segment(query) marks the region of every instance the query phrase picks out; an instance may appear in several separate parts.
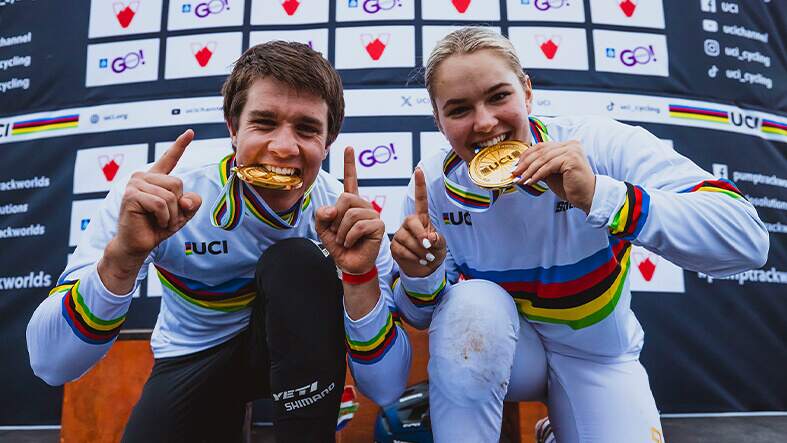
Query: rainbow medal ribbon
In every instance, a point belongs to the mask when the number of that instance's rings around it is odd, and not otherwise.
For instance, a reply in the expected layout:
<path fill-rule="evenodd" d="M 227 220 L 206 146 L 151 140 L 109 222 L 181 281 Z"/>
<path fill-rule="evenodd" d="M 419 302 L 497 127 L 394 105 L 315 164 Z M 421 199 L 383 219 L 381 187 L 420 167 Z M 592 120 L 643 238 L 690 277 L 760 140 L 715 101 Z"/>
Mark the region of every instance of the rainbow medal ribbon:
<path fill-rule="evenodd" d="M 239 225 L 244 213 L 242 204 L 243 198 L 243 186 L 233 169 L 235 165 L 235 157 L 233 153 L 223 158 L 219 163 L 219 176 L 223 186 L 218 197 L 212 206 L 211 211 L 211 224 L 215 227 L 230 231 L 234 229 Z"/>
<path fill-rule="evenodd" d="M 230 154 L 219 162 L 219 174 L 223 187 L 211 209 L 211 225 L 229 231 L 235 229 L 240 223 L 246 211 L 250 212 L 253 216 L 272 228 L 281 230 L 290 229 L 297 225 L 301 214 L 309 205 L 311 201 L 311 193 L 314 183 L 308 188 L 301 200 L 289 210 L 280 214 L 269 207 L 253 186 L 241 180 L 236 172 L 234 154 Z"/>
<path fill-rule="evenodd" d="M 541 195 L 548 189 L 546 184 L 541 181 L 527 185 L 518 184 L 498 189 L 487 189 L 475 186 L 471 188 L 459 184 L 449 178 L 452 174 L 456 173 L 464 163 L 455 152 L 450 151 L 443 162 L 443 176 L 445 193 L 449 200 L 456 205 L 468 211 L 479 213 L 488 211 L 501 195 L 517 190 L 536 197 Z M 547 132 L 546 126 L 539 120 L 534 117 L 529 117 L 529 127 L 533 144 L 551 140 Z"/>

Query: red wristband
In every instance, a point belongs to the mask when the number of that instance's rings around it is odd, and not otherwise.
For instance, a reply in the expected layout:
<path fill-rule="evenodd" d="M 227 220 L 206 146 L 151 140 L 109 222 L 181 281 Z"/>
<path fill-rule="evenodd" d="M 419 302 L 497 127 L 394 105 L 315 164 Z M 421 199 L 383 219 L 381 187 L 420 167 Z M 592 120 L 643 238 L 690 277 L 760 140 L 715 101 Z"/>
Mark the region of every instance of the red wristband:
<path fill-rule="evenodd" d="M 346 283 L 354 285 L 365 283 L 373 279 L 378 275 L 378 271 L 375 265 L 371 270 L 363 274 L 350 274 L 346 272 L 340 270 L 341 274 L 341 280 Z"/>

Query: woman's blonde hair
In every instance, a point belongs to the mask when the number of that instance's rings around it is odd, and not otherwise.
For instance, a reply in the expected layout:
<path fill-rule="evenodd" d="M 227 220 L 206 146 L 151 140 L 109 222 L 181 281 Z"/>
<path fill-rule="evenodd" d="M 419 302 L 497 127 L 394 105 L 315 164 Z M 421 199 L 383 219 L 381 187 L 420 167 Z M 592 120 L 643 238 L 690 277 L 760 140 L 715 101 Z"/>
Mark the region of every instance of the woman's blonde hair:
<path fill-rule="evenodd" d="M 450 56 L 458 54 L 467 54 L 486 49 L 492 50 L 499 54 L 516 74 L 524 88 L 527 84 L 528 77 L 523 70 L 520 60 L 511 42 L 504 36 L 488 28 L 478 27 L 464 27 L 450 33 L 438 42 L 428 58 L 425 69 L 424 78 L 427 90 L 429 94 L 435 116 L 437 116 L 437 109 L 434 97 L 434 83 L 436 74 L 440 64 Z"/>

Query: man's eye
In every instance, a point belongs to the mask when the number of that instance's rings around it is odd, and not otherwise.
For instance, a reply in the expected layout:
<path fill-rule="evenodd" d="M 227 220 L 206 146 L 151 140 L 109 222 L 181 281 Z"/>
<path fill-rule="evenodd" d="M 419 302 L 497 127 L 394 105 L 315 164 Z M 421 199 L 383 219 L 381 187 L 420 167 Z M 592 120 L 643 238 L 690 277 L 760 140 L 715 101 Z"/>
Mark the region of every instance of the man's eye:
<path fill-rule="evenodd" d="M 311 126 L 301 126 L 297 129 L 301 132 L 308 135 L 313 135 L 318 133 L 320 131 L 316 128 Z"/>
<path fill-rule="evenodd" d="M 453 117 L 461 116 L 463 114 L 467 112 L 468 108 L 464 107 L 458 107 L 450 110 L 449 111 L 447 115 Z"/>

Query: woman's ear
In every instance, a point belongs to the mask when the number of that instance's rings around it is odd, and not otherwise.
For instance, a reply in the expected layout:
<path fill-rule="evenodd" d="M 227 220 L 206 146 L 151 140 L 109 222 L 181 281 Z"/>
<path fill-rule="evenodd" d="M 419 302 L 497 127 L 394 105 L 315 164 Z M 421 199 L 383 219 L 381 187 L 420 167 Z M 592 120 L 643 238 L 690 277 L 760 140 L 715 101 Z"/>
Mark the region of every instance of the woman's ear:
<path fill-rule="evenodd" d="M 438 115 L 435 113 L 433 113 L 433 116 L 434 122 L 438 130 L 442 133 L 443 133 L 443 130 L 440 123 Z"/>
<path fill-rule="evenodd" d="M 532 112 L 533 92 L 530 77 L 526 75 L 525 77 L 525 81 L 523 85 L 525 97 L 525 102 L 528 115 L 530 115 Z"/>

